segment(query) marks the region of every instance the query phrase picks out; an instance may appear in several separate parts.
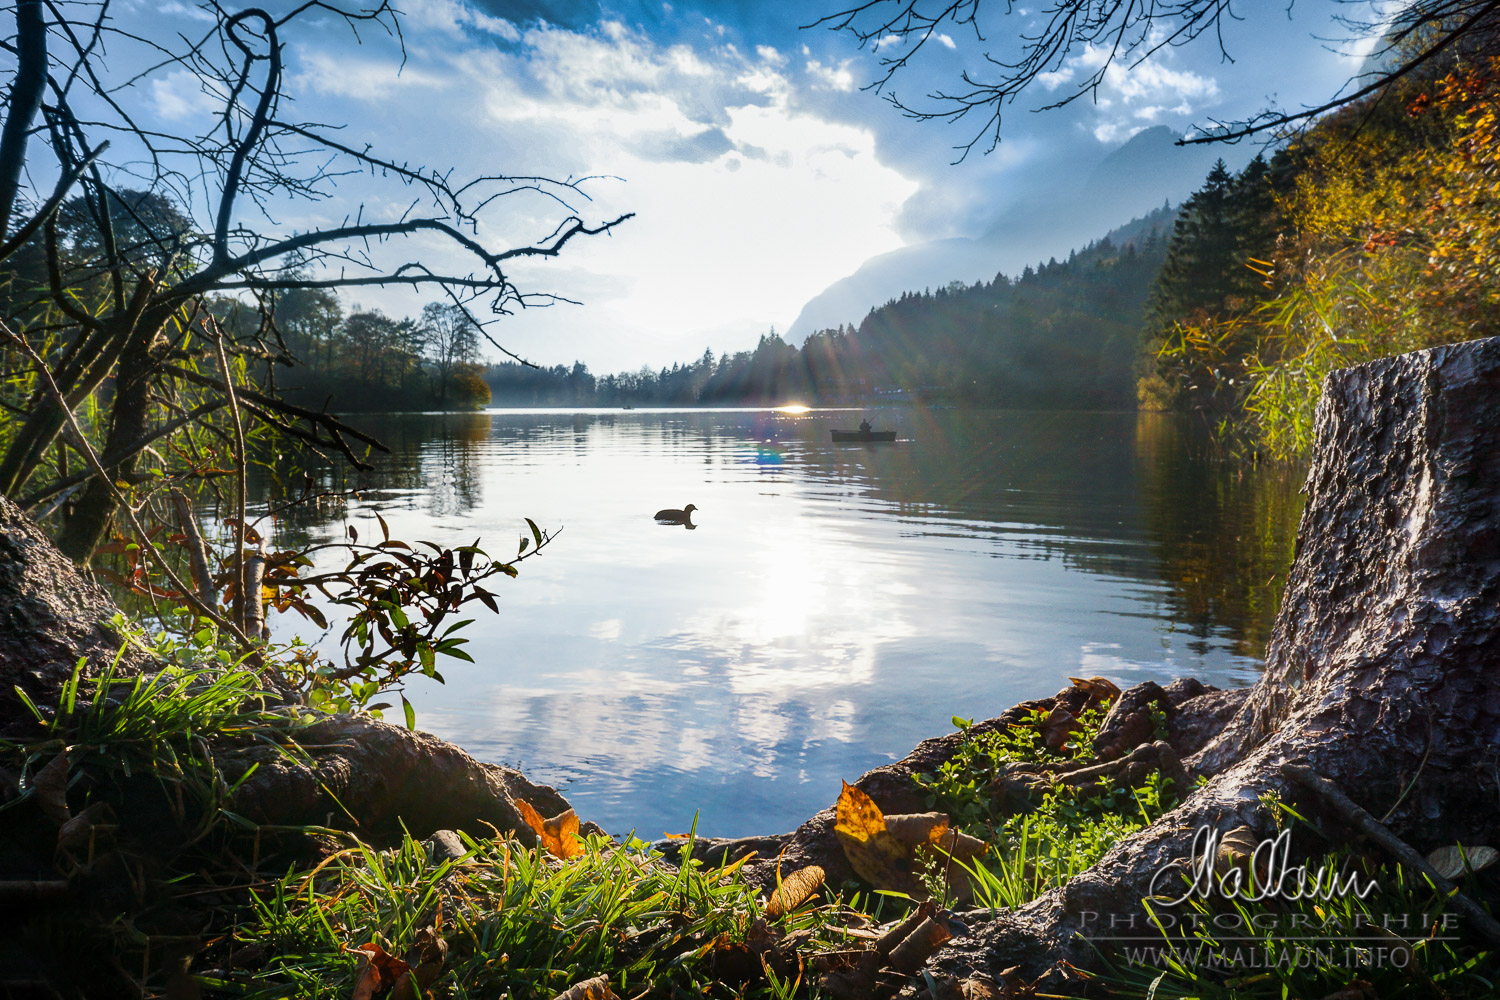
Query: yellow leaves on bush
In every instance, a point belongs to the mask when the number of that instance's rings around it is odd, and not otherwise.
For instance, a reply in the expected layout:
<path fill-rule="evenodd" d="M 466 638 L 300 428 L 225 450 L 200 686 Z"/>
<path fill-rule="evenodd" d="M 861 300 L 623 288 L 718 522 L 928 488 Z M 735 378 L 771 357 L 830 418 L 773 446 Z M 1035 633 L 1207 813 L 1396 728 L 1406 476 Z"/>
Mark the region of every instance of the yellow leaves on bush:
<path fill-rule="evenodd" d="M 515 804 L 524 821 L 536 834 L 539 842 L 550 854 L 560 859 L 568 859 L 582 855 L 584 850 L 579 831 L 579 821 L 574 811 L 570 809 L 545 820 L 526 800 L 516 799 Z"/>
<path fill-rule="evenodd" d="M 967 864 L 986 850 L 985 843 L 949 827 L 948 817 L 941 813 L 905 814 L 885 816 L 865 792 L 845 782 L 836 807 L 835 833 L 851 865 L 860 877 L 877 888 L 904 892 L 917 898 L 925 897 L 926 891 L 918 875 L 922 863 L 945 865 L 948 859 Z M 965 878 L 957 888 L 966 892 L 969 888 Z"/>

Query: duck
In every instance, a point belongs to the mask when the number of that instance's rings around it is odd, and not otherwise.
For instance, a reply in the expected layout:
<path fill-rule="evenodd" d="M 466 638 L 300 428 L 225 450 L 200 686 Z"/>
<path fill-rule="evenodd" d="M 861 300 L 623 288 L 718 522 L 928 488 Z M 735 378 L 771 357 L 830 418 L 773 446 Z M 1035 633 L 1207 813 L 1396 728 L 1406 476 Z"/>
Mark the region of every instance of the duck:
<path fill-rule="evenodd" d="M 660 510 L 654 515 L 654 519 L 659 522 L 673 524 L 690 524 L 692 513 L 698 508 L 690 503 L 682 509 L 666 509 Z"/>

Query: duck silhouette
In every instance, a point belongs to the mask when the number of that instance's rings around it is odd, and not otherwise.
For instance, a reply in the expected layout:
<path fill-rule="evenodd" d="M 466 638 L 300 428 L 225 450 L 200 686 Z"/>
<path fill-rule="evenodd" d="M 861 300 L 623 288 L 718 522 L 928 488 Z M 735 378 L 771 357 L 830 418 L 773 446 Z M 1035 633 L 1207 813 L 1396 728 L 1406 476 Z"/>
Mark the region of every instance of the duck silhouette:
<path fill-rule="evenodd" d="M 662 509 L 655 513 L 654 518 L 658 523 L 676 525 L 683 525 L 689 528 L 697 527 L 691 523 L 691 515 L 697 508 L 691 503 L 682 509 Z"/>

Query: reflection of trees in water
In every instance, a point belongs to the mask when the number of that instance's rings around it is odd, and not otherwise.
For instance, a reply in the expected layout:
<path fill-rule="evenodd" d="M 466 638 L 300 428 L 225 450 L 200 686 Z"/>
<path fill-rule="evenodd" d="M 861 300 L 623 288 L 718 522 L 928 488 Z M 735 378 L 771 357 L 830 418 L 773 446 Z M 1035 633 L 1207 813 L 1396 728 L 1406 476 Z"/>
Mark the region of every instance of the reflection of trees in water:
<path fill-rule="evenodd" d="M 544 465 L 615 447 L 660 456 L 675 452 L 701 460 L 705 478 L 716 479 L 725 465 L 753 465 L 760 476 L 804 480 L 811 494 L 881 519 L 896 516 L 917 536 L 991 540 L 996 557 L 1060 561 L 1073 570 L 1151 583 L 1152 615 L 1174 622 L 1192 636 L 1194 653 L 1228 644 L 1235 654 L 1261 657 L 1285 580 L 1301 506 L 1299 476 L 1283 469 L 1246 469 L 1210 459 L 1207 439 L 1182 417 L 1163 414 L 933 410 L 902 408 L 870 413 L 876 427 L 897 427 L 903 442 L 893 445 L 830 446 L 827 428 L 857 424 L 858 413 L 794 415 L 703 411 L 628 415 L 571 413 L 410 415 L 382 416 L 377 429 L 392 449 L 370 474 L 309 465 L 319 490 L 358 488 L 365 499 L 451 519 L 468 514 L 483 501 L 484 475 L 495 475 L 495 463 L 480 461 L 481 451 L 500 450 L 504 465 Z M 289 512 L 277 523 L 277 547 L 322 533 L 348 516 L 350 499 L 335 497 Z M 301 488 L 300 471 L 287 468 L 281 478 L 294 491 Z M 281 488 L 261 483 L 267 497 L 281 495 Z"/>
<path fill-rule="evenodd" d="M 305 487 L 317 499 L 290 507 L 278 515 L 270 537 L 278 549 L 307 542 L 325 526 L 345 520 L 363 500 L 379 500 L 382 506 L 424 510 L 437 518 L 466 515 L 482 501 L 483 490 L 478 447 L 491 436 L 491 417 L 481 413 L 379 415 L 378 426 L 368 427 L 391 449 L 389 454 L 372 453 L 369 458 L 375 469 L 363 473 L 344 464 L 326 461 L 310 453 L 279 455 L 264 468 L 255 468 L 249 486 L 252 496 L 261 499 L 260 511 L 303 495 Z"/>
<path fill-rule="evenodd" d="M 812 474 L 845 483 L 888 506 L 883 511 L 920 522 L 921 535 L 994 536 L 1000 543 L 995 554 L 1011 558 L 1058 559 L 1071 568 L 1098 574 L 1159 581 L 1166 589 L 1163 617 L 1180 624 L 1194 639 L 1191 648 L 1199 654 L 1228 639 L 1235 654 L 1262 657 L 1291 561 L 1301 504 L 1300 473 L 1282 468 L 1250 468 L 1210 459 L 1209 439 L 1184 418 L 1167 414 L 1055 413 L 912 410 L 902 412 L 903 436 L 915 439 L 909 444 L 809 451 L 805 460 Z"/>
<path fill-rule="evenodd" d="M 1237 653 L 1262 658 L 1291 565 L 1302 506 L 1302 471 L 1281 467 L 1250 468 L 1236 463 L 1205 459 L 1210 444 L 1205 432 L 1181 418 L 1143 412 L 1137 422 L 1137 446 L 1147 530 L 1170 592 L 1170 614 L 1196 637 L 1195 650 L 1206 647 L 1216 633 L 1232 636 Z"/>

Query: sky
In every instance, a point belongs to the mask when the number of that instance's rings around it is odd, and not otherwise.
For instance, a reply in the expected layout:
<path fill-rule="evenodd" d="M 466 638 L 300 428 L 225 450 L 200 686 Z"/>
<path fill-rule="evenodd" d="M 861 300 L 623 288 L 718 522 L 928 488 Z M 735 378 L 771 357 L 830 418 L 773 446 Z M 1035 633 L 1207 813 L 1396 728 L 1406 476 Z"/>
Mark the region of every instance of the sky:
<path fill-rule="evenodd" d="M 1084 100 L 1058 112 L 1030 113 L 1098 63 L 1098 51 L 1075 52 L 1007 115 L 1001 146 L 952 162 L 970 127 L 913 122 L 864 86 L 879 74 L 875 58 L 845 35 L 800 27 L 837 8 L 814 0 L 792 3 L 577 0 L 406 0 L 401 42 L 374 28 L 355 34 L 327 18 L 307 20 L 287 35 L 289 118 L 341 124 L 340 141 L 464 177 L 496 173 L 583 179 L 566 204 L 522 192 L 492 205 L 478 234 L 495 246 L 539 240 L 571 209 L 591 223 L 635 212 L 609 236 L 574 241 L 559 258 L 517 265 L 512 274 L 522 288 L 577 300 L 501 319 L 491 332 L 507 349 L 541 365 L 585 363 L 596 373 L 661 366 L 717 352 L 749 349 L 770 329 L 785 330 L 808 300 L 876 254 L 929 240 L 978 234 L 1007 209 L 1028 199 L 1069 197 L 1069 186 L 1133 133 L 1159 123 L 1180 131 L 1207 119 L 1240 117 L 1274 102 L 1292 108 L 1330 96 L 1357 69 L 1363 50 L 1322 40 L 1343 37 L 1327 2 L 1245 4 L 1223 30 L 1230 61 L 1209 38 L 1111 74 L 1096 101 Z M 339 177 L 324 200 L 273 205 L 263 227 L 289 231 L 406 211 L 413 195 L 385 177 Z M 1034 13 L 1023 9 L 996 21 L 983 43 L 960 30 L 938 32 L 895 89 L 908 99 L 947 84 L 1025 26 Z M 132 94 L 164 129 L 201 127 L 213 104 L 187 72 L 172 68 L 140 81 Z M 199 31 L 204 12 L 177 0 L 163 4 L 132 0 L 119 17 L 149 35 Z M 346 302 L 412 316 L 433 296 L 401 289 L 361 289 Z M 441 264 L 449 250 L 427 243 L 416 253 Z M 1254 151 L 1240 147 L 1225 156 L 1242 162 Z"/>

